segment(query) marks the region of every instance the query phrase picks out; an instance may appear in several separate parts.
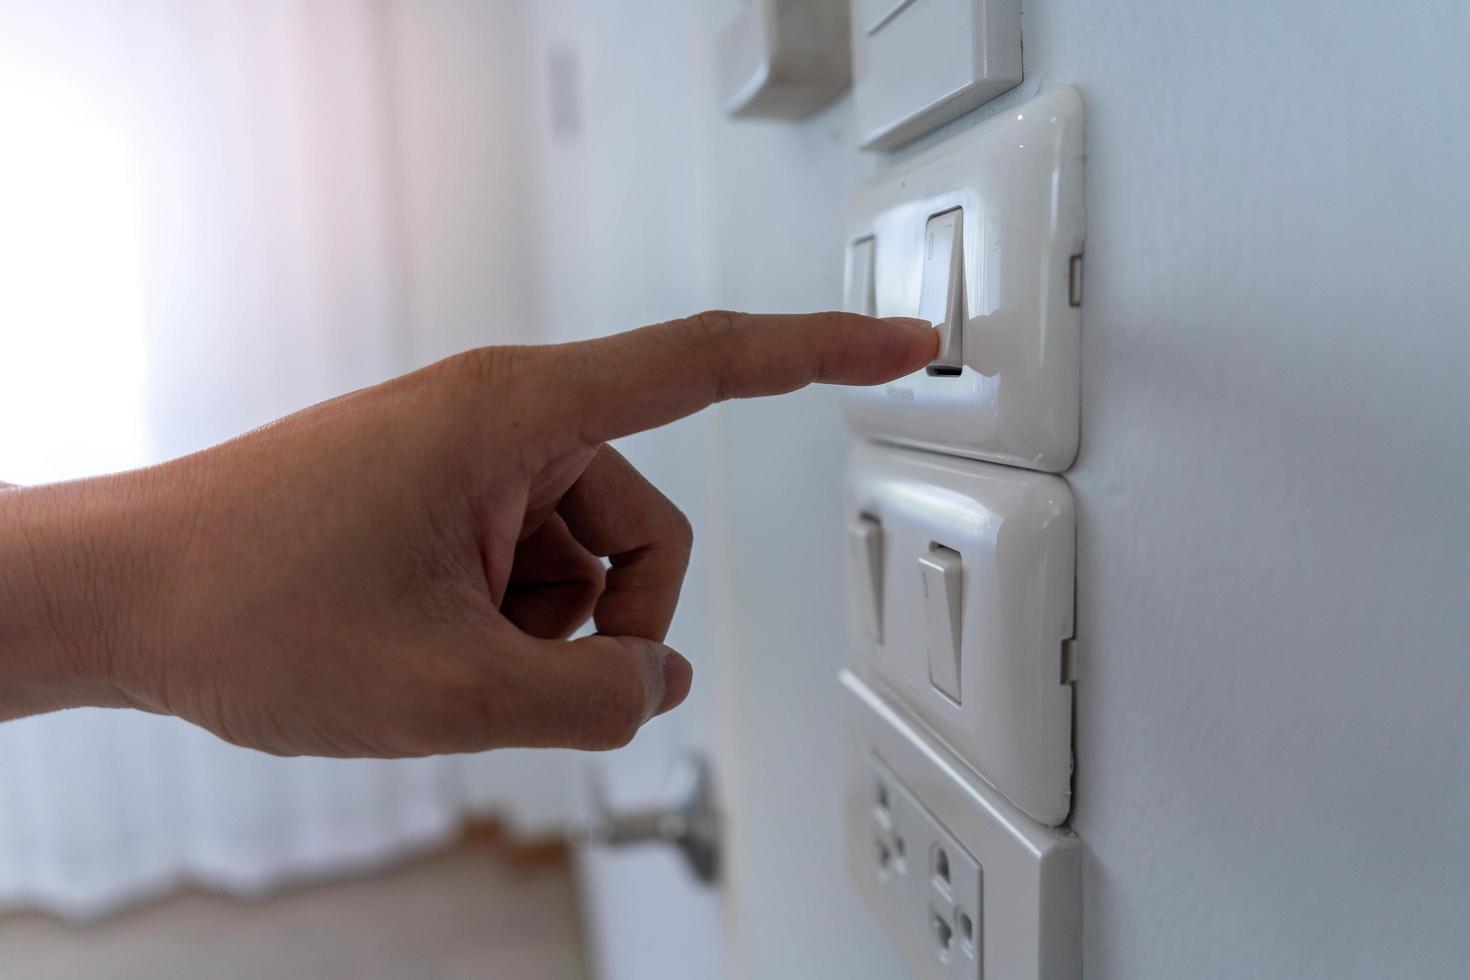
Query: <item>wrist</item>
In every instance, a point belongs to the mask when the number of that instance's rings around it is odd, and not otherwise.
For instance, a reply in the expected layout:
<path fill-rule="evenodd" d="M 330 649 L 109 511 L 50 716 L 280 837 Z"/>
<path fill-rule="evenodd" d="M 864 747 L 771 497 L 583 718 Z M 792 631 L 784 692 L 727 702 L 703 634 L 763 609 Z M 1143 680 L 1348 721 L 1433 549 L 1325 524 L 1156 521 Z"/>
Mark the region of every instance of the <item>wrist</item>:
<path fill-rule="evenodd" d="M 127 706 L 133 703 L 116 685 L 120 665 L 146 656 L 159 642 L 164 615 L 165 549 L 159 547 L 163 530 L 155 516 L 159 482 L 154 471 L 140 471 L 60 484 L 0 490 L 0 719 L 78 706 Z"/>

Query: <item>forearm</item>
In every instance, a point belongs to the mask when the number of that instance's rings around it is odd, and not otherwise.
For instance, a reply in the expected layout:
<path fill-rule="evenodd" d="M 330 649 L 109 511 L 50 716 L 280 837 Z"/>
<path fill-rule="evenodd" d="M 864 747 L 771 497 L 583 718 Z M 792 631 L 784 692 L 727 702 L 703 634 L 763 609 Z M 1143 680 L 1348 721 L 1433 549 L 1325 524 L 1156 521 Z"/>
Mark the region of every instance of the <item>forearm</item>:
<path fill-rule="evenodd" d="M 153 636 L 162 608 L 160 601 L 161 564 L 151 543 L 157 533 L 148 503 L 157 481 L 145 471 L 37 487 L 0 489 L 0 720 L 69 707 L 89 705 L 120 706 L 130 703 L 114 685 L 116 659 L 133 654 Z"/>

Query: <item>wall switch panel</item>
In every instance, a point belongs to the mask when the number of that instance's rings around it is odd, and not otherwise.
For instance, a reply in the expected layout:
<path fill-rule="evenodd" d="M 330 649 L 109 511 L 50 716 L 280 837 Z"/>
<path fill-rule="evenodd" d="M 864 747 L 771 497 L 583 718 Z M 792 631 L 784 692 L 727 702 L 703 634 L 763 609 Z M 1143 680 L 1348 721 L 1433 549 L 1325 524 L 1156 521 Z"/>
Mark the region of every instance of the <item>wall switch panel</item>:
<path fill-rule="evenodd" d="M 1021 0 L 853 0 L 851 27 L 855 97 L 861 143 L 864 148 L 885 149 L 897 146 L 949 121 L 1018 84 L 1022 79 Z"/>
<path fill-rule="evenodd" d="M 1081 273 L 1083 238 L 1083 103 L 1075 88 L 1061 86 L 996 116 L 891 170 L 855 196 L 849 217 L 846 303 L 852 311 L 881 316 L 922 316 L 943 324 L 948 339 L 939 362 L 885 386 L 850 389 L 843 398 L 850 427 L 863 436 L 1049 472 L 1062 472 L 1073 463 L 1078 445 Z M 957 233 L 953 255 L 946 255 L 945 229 Z M 946 274 L 957 275 L 953 305 Z"/>
<path fill-rule="evenodd" d="M 1073 666 L 1069 641 L 1074 632 L 1075 516 L 1071 490 L 1060 477 L 963 459 L 863 443 L 854 449 L 849 466 L 845 506 L 848 523 L 881 535 L 878 543 L 865 542 L 860 554 L 880 563 L 877 572 L 854 566 L 853 581 L 863 583 L 852 595 L 852 639 L 858 670 L 867 681 L 909 708 L 918 722 L 1020 810 L 1046 826 L 1063 823 L 1071 807 Z"/>
<path fill-rule="evenodd" d="M 850 13 L 847 0 L 743 0 L 729 24 L 720 32 L 717 45 L 718 79 L 726 111 L 735 116 L 795 119 L 811 114 L 837 97 L 849 84 L 851 76 Z"/>
<path fill-rule="evenodd" d="M 972 775 L 947 750 L 931 742 L 894 703 L 846 670 L 839 677 L 847 695 L 844 774 L 846 852 L 851 877 L 887 933 L 897 942 L 916 980 L 1075 980 L 1081 976 L 1081 848 L 1073 834 L 1036 825 Z"/>

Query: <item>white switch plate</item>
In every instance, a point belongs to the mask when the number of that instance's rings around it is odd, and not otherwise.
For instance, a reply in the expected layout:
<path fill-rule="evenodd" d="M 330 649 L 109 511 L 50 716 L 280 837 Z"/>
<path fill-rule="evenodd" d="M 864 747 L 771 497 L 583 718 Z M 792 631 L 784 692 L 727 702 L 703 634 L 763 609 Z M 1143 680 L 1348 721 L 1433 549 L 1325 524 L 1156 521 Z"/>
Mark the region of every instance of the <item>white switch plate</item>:
<path fill-rule="evenodd" d="M 935 736 L 1019 809 L 1046 826 L 1066 820 L 1071 800 L 1075 521 L 1072 492 L 1060 477 L 962 459 L 865 444 L 855 447 L 849 465 L 846 506 L 849 523 L 861 516 L 876 522 L 881 535 L 882 569 L 867 580 L 881 583 L 880 609 L 864 609 L 873 590 L 853 594 L 852 641 L 864 679 L 902 701 Z M 937 547 L 958 553 L 961 563 L 959 698 L 935 685 L 931 646 L 944 632 L 927 621 L 943 602 L 926 602 L 920 560 L 931 558 Z M 862 625 L 875 615 L 884 624 L 880 640 Z"/>
<path fill-rule="evenodd" d="M 935 375 L 923 370 L 879 387 L 849 389 L 844 397 L 849 425 L 860 434 L 940 451 L 1050 472 L 1066 471 L 1076 457 L 1079 425 L 1080 283 L 1084 225 L 1083 190 L 1083 103 L 1075 88 L 1060 86 L 895 167 L 854 197 L 849 218 L 846 306 L 853 311 L 883 316 L 917 316 L 920 307 L 928 219 L 956 207 L 962 209 L 965 316 L 961 339 L 963 367 L 956 376 Z"/>
<path fill-rule="evenodd" d="M 1022 79 L 1021 0 L 852 0 L 853 73 L 857 113 L 862 146 L 885 150 L 914 138 L 970 110 L 1018 84 Z"/>
<path fill-rule="evenodd" d="M 726 112 L 741 117 L 794 119 L 808 115 L 827 104 L 850 85 L 851 57 L 848 0 L 744 0 L 729 24 L 721 31 L 718 41 L 718 71 Z"/>
<path fill-rule="evenodd" d="M 1075 980 L 1081 976 L 1081 847 L 1075 835 L 1035 824 L 970 774 L 948 751 L 930 741 L 894 703 L 846 670 L 839 676 L 846 696 L 844 795 L 845 843 L 850 876 L 881 924 L 902 950 L 915 980 Z M 935 847 L 946 848 L 951 885 L 944 889 L 936 883 Z M 962 940 L 960 913 L 973 920 L 969 945 Z M 952 932 L 947 945 L 940 921 Z"/>

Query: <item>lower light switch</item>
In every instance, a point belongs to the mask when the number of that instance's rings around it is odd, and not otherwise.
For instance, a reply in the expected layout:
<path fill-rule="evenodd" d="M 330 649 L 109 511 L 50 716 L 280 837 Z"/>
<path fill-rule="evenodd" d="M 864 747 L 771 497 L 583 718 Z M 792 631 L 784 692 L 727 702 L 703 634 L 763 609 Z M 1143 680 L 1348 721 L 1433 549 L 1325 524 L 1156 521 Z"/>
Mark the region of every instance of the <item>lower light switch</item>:
<path fill-rule="evenodd" d="M 963 597 L 963 568 L 961 556 L 955 550 L 935 544 L 931 545 L 929 553 L 919 558 L 926 625 L 926 645 L 930 682 L 956 704 L 962 703 L 961 670 L 961 650 Z"/>
<path fill-rule="evenodd" d="M 876 643 L 882 643 L 882 529 L 878 520 L 867 515 L 858 515 L 849 526 L 849 565 L 852 570 L 852 593 L 856 616 L 867 636 Z"/>
<path fill-rule="evenodd" d="M 901 705 L 981 777 L 1034 820 L 1051 827 L 1066 821 L 1071 799 L 1073 682 L 1076 676 L 1074 641 L 1075 510 L 1069 485 L 1059 477 L 946 456 L 864 444 L 851 454 L 845 512 L 851 528 L 871 528 L 871 537 L 853 537 L 852 664 L 863 679 Z M 881 636 L 875 639 L 873 616 L 881 585 Z"/>

